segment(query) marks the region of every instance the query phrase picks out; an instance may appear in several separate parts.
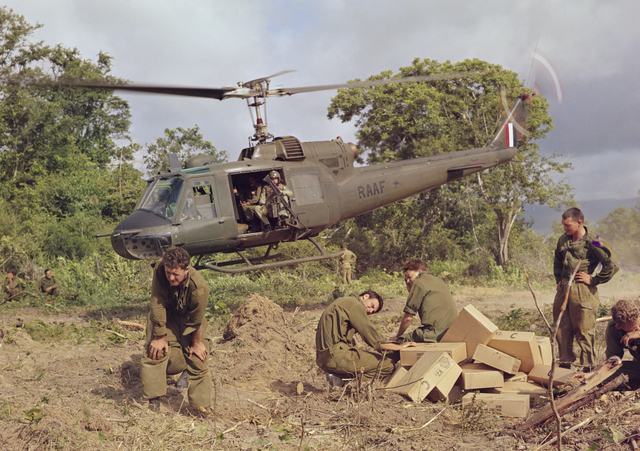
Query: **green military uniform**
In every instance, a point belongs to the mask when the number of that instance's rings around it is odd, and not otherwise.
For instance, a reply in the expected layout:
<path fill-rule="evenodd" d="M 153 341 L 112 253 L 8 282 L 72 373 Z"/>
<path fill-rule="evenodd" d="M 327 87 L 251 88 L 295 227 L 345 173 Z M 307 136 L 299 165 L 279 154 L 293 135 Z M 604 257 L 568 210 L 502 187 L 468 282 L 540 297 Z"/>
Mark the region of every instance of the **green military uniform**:
<path fill-rule="evenodd" d="M 393 373 L 394 365 L 392 361 L 379 354 L 357 349 L 354 336 L 358 332 L 366 343 L 377 351 L 382 352 L 380 344 L 387 341 L 375 328 L 367 316 L 366 308 L 359 298 L 354 295 L 337 299 L 325 309 L 319 321 L 316 333 L 316 348 L 317 354 L 316 363 L 322 369 L 330 373 L 352 376 L 363 371 L 365 378 L 372 379 L 377 375 L 383 378 Z"/>
<path fill-rule="evenodd" d="M 24 291 L 24 283 L 16 276 L 11 280 L 7 277 L 4 282 L 3 287 L 4 300 L 17 300 L 20 296 L 18 295 Z"/>
<path fill-rule="evenodd" d="M 60 284 L 57 278 L 53 275 L 49 280 L 45 277 L 40 279 L 37 285 L 37 292 L 46 295 L 50 295 L 54 297 L 58 297 L 60 293 Z M 54 287 L 48 291 L 45 290 L 50 287 Z"/>
<path fill-rule="evenodd" d="M 600 302 L 596 285 L 610 281 L 619 268 L 613 263 L 611 247 L 605 241 L 599 241 L 591 235 L 585 226 L 585 235 L 578 241 L 572 243 L 572 237 L 565 234 L 559 238 L 554 257 L 554 275 L 557 283 L 561 282 L 561 289 L 556 292 L 553 309 L 554 323 L 559 316 L 566 293 L 568 281 L 576 266 L 579 259 L 582 259 L 579 270 L 592 275 L 598 265 L 602 265 L 600 272 L 591 278 L 591 286 L 574 280 L 569 293 L 567 308 L 561 320 L 557 335 L 560 362 L 571 363 L 575 361 L 576 356 L 573 350 L 574 335 L 580 348 L 579 364 L 585 366 L 592 366 L 596 364 L 595 345 L 595 327 L 598 309 Z"/>
<path fill-rule="evenodd" d="M 622 337 L 627 333 L 617 328 L 614 321 L 610 321 L 605 332 L 606 352 L 607 359 L 613 356 L 617 356 L 622 359 L 624 355 L 624 350 L 628 349 L 633 359 L 632 361 L 622 361 L 622 368 L 615 373 L 611 378 L 612 380 L 620 374 L 627 374 L 629 378 L 629 385 L 633 390 L 637 390 L 640 386 L 640 340 L 635 340 L 630 343 L 630 348 L 626 348 L 621 342 Z"/>
<path fill-rule="evenodd" d="M 355 254 L 347 249 L 346 248 L 340 259 L 340 272 L 342 284 L 350 284 L 351 280 L 352 271 L 352 267 L 355 263 L 357 258 Z"/>
<path fill-rule="evenodd" d="M 257 186 L 254 188 L 249 187 L 241 193 L 239 197 L 240 201 L 246 204 L 241 206 L 247 221 L 253 221 L 255 217 L 260 218 L 257 213 L 259 209 L 261 214 L 262 207 L 259 203 L 261 195 L 263 190 L 263 186 Z"/>
<path fill-rule="evenodd" d="M 141 366 L 141 375 L 144 397 L 150 399 L 166 395 L 166 374 L 177 374 L 187 369 L 188 395 L 191 405 L 206 407 L 211 406 L 211 378 L 208 365 L 194 354 L 189 357 L 192 340 L 191 334 L 202 324 L 201 339 L 206 348 L 210 348 L 210 341 L 207 337 L 207 322 L 205 315 L 209 293 L 209 289 L 203 277 L 191 267 L 182 288 L 171 286 L 166 278 L 164 262 L 160 261 L 155 268 L 151 291 L 150 312 L 147 324 L 146 341 Z M 155 336 L 165 336 L 170 351 L 162 358 L 156 360 L 149 358 L 149 345 Z"/>
<path fill-rule="evenodd" d="M 399 343 L 410 342 L 439 342 L 458 315 L 456 306 L 448 286 L 439 278 L 423 270 L 414 280 L 403 312 L 412 315 L 418 314 L 423 325 L 409 333 L 404 334 L 395 341 Z"/>
<path fill-rule="evenodd" d="M 267 185 L 262 188 L 259 201 L 259 205 L 268 208 L 267 201 L 274 192 L 270 185 Z M 284 183 L 278 183 L 277 187 L 280 191 L 287 202 L 290 203 L 290 199 L 293 195 L 293 193 Z M 277 211 L 278 217 L 283 218 L 289 217 L 289 212 L 279 199 L 277 201 Z M 260 208 L 256 208 L 255 211 L 258 217 L 264 225 L 269 225 L 268 215 Z"/>

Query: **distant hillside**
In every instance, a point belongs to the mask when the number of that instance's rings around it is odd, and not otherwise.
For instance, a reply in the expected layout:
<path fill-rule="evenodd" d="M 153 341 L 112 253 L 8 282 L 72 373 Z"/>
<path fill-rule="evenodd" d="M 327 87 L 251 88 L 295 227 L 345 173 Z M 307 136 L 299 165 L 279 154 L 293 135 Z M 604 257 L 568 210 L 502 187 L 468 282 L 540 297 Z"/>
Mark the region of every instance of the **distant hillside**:
<path fill-rule="evenodd" d="M 640 201 L 640 197 L 626 199 L 608 199 L 584 201 L 579 202 L 581 209 L 585 215 L 586 220 L 592 224 L 605 217 L 614 209 L 618 207 L 634 208 Z M 544 236 L 550 234 L 552 230 L 552 220 L 560 221 L 562 212 L 558 212 L 545 205 L 528 205 L 524 208 L 527 221 L 534 219 L 533 230 Z"/>

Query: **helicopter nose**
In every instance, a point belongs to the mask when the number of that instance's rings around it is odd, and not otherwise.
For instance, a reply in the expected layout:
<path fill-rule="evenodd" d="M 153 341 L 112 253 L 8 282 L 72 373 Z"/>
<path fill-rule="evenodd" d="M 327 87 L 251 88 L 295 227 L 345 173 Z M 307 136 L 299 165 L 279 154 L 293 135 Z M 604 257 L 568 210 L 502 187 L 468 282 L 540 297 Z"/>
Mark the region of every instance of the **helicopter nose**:
<path fill-rule="evenodd" d="M 114 250 L 117 254 L 125 258 L 135 260 L 139 259 L 150 260 L 154 260 L 162 257 L 164 250 L 171 245 L 172 241 L 170 228 L 171 224 L 169 220 L 160 215 L 144 210 L 137 210 L 123 220 L 115 229 L 111 236 L 111 243 Z"/>

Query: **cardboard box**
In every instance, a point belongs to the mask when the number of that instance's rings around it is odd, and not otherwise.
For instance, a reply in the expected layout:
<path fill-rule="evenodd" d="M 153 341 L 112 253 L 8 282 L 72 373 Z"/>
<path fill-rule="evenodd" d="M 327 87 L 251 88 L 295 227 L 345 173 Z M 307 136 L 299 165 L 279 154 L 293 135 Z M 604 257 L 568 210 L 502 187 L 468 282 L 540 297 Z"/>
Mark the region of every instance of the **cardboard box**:
<path fill-rule="evenodd" d="M 530 371 L 528 376 L 530 380 L 539 384 L 544 387 L 548 386 L 549 373 L 551 369 L 551 365 L 537 365 Z M 554 377 L 553 386 L 558 387 L 563 385 L 568 382 L 575 373 L 575 371 L 568 369 L 556 367 L 554 371 Z"/>
<path fill-rule="evenodd" d="M 415 363 L 400 382 L 401 387 L 392 391 L 394 391 L 416 402 L 422 402 L 426 396 L 432 401 L 446 400 L 448 394 L 458 378 L 461 372 L 460 368 L 454 360 L 446 353 L 426 353 Z"/>
<path fill-rule="evenodd" d="M 413 366 L 426 352 L 435 352 L 440 353 L 445 352 L 451 356 L 453 360 L 457 363 L 464 361 L 467 357 L 466 343 L 423 343 L 416 347 L 407 348 L 400 350 L 400 362 L 402 366 L 409 367 Z"/>
<path fill-rule="evenodd" d="M 397 366 L 397 367 L 392 375 L 388 377 L 385 383 L 385 387 L 395 387 L 400 384 L 400 381 L 405 377 L 408 372 L 408 370 L 402 366 Z"/>
<path fill-rule="evenodd" d="M 536 336 L 537 342 L 541 354 L 542 360 L 542 365 L 552 365 L 552 351 L 550 339 L 549 337 L 544 337 Z"/>
<path fill-rule="evenodd" d="M 528 381 L 528 377 L 527 373 L 526 373 L 519 371 L 514 375 L 512 375 L 508 374 L 504 376 L 505 383 L 508 382 L 526 382 Z"/>
<path fill-rule="evenodd" d="M 461 311 L 443 337 L 440 342 L 462 342 L 466 343 L 467 349 L 467 358 L 465 362 L 470 361 L 475 352 L 476 348 L 478 344 L 487 344 L 498 329 L 491 321 L 474 307 L 472 305 L 468 305 Z"/>
<path fill-rule="evenodd" d="M 467 363 L 461 365 L 461 374 L 458 385 L 465 390 L 469 390 L 496 387 L 502 387 L 504 384 L 504 378 L 502 372 L 486 365 L 482 363 Z"/>
<path fill-rule="evenodd" d="M 514 394 L 527 395 L 530 397 L 530 407 L 538 407 L 544 404 L 548 401 L 548 393 L 547 389 L 533 382 L 505 382 L 502 387 L 490 388 L 483 390 L 484 392 L 489 393 L 506 394 L 510 393 Z"/>
<path fill-rule="evenodd" d="M 484 402 L 489 410 L 495 410 L 499 411 L 503 414 L 510 416 L 523 418 L 527 416 L 529 411 L 530 401 L 528 395 L 508 394 L 469 393 L 462 397 L 462 404 L 463 406 L 472 402 L 475 395 L 475 402 Z"/>
<path fill-rule="evenodd" d="M 504 331 L 500 330 L 495 333 L 493 337 L 487 345 L 488 346 L 516 358 L 521 361 L 520 371 L 528 372 L 536 365 L 543 364 L 542 359 L 535 334 L 531 332 Z"/>
<path fill-rule="evenodd" d="M 479 344 L 473 356 L 474 361 L 486 364 L 494 368 L 510 374 L 516 374 L 518 371 L 521 363 L 520 360 L 495 349 L 489 347 L 485 345 Z"/>

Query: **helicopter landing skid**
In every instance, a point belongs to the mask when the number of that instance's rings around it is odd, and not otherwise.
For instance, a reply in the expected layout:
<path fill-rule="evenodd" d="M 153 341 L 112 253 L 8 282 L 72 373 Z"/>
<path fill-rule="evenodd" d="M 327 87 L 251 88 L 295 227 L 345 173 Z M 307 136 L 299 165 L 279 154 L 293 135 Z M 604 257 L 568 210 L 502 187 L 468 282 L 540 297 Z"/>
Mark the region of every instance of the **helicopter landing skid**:
<path fill-rule="evenodd" d="M 263 257 L 248 258 L 239 251 L 236 251 L 241 258 L 236 260 L 220 262 L 212 261 L 201 263 L 199 261 L 194 266 L 195 270 L 208 269 L 220 272 L 233 274 L 280 267 L 334 258 L 341 256 L 343 252 L 341 251 L 336 253 L 328 254 L 317 243 L 313 238 L 304 238 L 312 243 L 318 250 L 321 254 L 316 256 L 285 260 L 274 262 L 255 265 L 254 263 L 277 258 L 281 256 L 281 253 L 269 255 L 272 250 L 277 249 L 277 244 L 270 244 L 267 249 Z M 224 268 L 227 266 L 238 265 L 242 264 L 246 265 L 238 268 Z"/>

